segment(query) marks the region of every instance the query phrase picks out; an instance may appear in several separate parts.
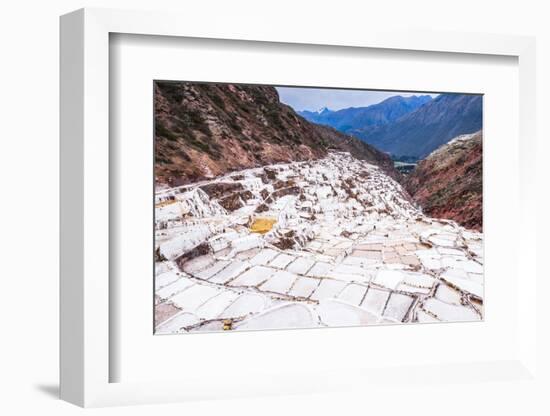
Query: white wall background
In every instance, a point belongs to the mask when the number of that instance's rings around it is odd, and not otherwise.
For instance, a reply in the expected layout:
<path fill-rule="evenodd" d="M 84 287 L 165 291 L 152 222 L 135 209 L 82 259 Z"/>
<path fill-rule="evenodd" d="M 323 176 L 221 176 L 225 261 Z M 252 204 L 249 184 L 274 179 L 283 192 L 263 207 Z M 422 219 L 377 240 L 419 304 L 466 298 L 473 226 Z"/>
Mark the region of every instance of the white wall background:
<path fill-rule="evenodd" d="M 3 3 L 0 15 L 1 46 L 0 133 L 0 174 L 3 196 L 0 215 L 1 255 L 0 277 L 2 281 L 0 304 L 1 319 L 0 362 L 0 413 L 7 415 L 30 414 L 76 414 L 83 410 L 57 400 L 58 354 L 58 169 L 58 16 L 81 7 L 103 7 L 177 10 L 187 12 L 190 19 L 203 19 L 208 26 L 209 16 L 219 13 L 234 21 L 236 26 L 249 19 L 280 21 L 282 31 L 288 25 L 301 25 L 306 32 L 311 24 L 324 25 L 329 33 L 347 25 L 363 26 L 386 24 L 390 26 L 430 28 L 441 30 L 537 35 L 538 46 L 538 104 L 540 216 L 547 215 L 548 189 L 548 170 L 543 164 L 550 153 L 548 118 L 550 113 L 550 34 L 546 2 L 533 0 L 499 1 L 467 0 L 448 2 L 434 0 L 352 1 L 240 1 L 124 0 L 52 1 L 21 0 Z M 548 411 L 548 403 L 536 405 L 534 398 L 541 392 L 516 392 L 517 387 L 503 385 L 471 388 L 457 385 L 457 394 L 467 393 L 467 397 L 448 397 L 448 406 L 437 409 L 430 397 L 415 397 L 414 389 L 405 397 L 391 399 L 391 386 L 386 397 L 370 397 L 367 390 L 363 398 L 349 397 L 344 393 L 311 397 L 264 398 L 245 400 L 94 410 L 100 414 L 148 414 L 161 411 L 191 414 L 342 414 L 393 413 L 458 414 L 464 412 L 500 414 L 542 414 Z M 544 218 L 539 234 L 539 248 L 542 259 L 548 245 L 542 236 L 549 236 L 548 221 Z M 502 389 L 501 401 L 487 402 L 488 390 Z M 434 396 L 449 395 L 448 390 L 434 385 Z M 540 314 L 548 315 L 548 306 L 540 304 Z M 542 354 L 542 365 L 548 366 L 547 354 Z"/>

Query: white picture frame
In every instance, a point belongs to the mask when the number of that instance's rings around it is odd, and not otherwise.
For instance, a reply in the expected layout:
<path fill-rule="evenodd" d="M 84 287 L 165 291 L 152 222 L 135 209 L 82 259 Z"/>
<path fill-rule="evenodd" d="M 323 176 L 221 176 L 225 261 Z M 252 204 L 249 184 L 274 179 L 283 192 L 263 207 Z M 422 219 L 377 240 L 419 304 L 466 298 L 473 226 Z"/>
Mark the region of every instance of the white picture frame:
<path fill-rule="evenodd" d="M 191 381 L 110 382 L 110 363 L 116 358 L 110 349 L 110 292 L 109 228 L 110 224 L 109 191 L 110 176 L 109 137 L 109 35 L 116 33 L 156 36 L 218 39 L 293 44 L 417 51 L 458 54 L 503 55 L 517 58 L 519 67 L 519 127 L 520 201 L 517 239 L 518 263 L 510 273 L 522 272 L 522 279 L 518 283 L 516 316 L 519 322 L 516 353 L 507 360 L 455 363 L 451 360 L 436 367 L 419 365 L 412 371 L 424 373 L 421 382 L 445 381 L 445 369 L 473 383 L 485 380 L 531 381 L 537 383 L 537 329 L 535 320 L 537 304 L 535 299 L 537 276 L 535 252 L 536 200 L 531 178 L 535 168 L 536 115 L 535 40 L 529 37 L 463 33 L 433 33 L 416 31 L 388 32 L 364 28 L 331 34 L 313 26 L 306 32 L 290 28 L 284 31 L 275 23 L 236 29 L 228 22 L 220 20 L 211 25 L 171 13 L 126 11 L 99 9 L 82 9 L 61 17 L 61 314 L 61 371 L 61 398 L 84 407 L 191 400 L 199 398 L 242 397 L 269 394 L 319 392 L 346 389 L 352 384 L 371 385 L 382 378 L 401 377 L 412 382 L 411 369 L 382 368 L 365 371 L 335 370 L 322 382 L 317 381 L 318 374 L 281 374 L 260 380 L 235 382 L 224 388 L 204 378 Z M 354 381 L 348 384 L 341 381 L 351 375 Z"/>

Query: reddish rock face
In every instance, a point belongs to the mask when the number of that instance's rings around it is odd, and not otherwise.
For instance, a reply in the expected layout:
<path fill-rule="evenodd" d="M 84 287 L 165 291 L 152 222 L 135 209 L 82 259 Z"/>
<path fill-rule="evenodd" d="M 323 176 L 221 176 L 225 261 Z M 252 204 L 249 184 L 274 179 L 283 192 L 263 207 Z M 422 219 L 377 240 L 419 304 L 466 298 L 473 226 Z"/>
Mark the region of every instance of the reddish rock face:
<path fill-rule="evenodd" d="M 392 176 L 397 175 L 388 156 L 365 143 L 328 127 L 312 124 L 297 114 L 288 106 L 281 103 L 276 88 L 263 86 L 156 81 L 155 86 L 155 172 L 157 185 L 175 186 L 211 178 L 236 170 L 282 162 L 315 160 L 326 156 L 329 149 L 347 151 L 355 157 L 379 165 Z"/>
<path fill-rule="evenodd" d="M 468 228 L 482 231 L 482 131 L 469 135 L 460 136 L 435 151 L 420 163 L 417 167 L 405 180 L 405 186 L 412 197 L 423 209 L 424 213 L 432 217 L 451 219 Z"/>

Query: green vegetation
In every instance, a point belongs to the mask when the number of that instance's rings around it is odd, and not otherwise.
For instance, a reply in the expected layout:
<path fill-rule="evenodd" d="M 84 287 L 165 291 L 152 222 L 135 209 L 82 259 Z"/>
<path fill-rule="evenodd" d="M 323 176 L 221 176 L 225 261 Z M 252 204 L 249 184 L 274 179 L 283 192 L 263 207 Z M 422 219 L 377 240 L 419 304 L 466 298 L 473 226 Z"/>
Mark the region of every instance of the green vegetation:
<path fill-rule="evenodd" d="M 414 164 L 418 163 L 420 159 L 417 157 L 413 156 L 409 156 L 403 155 L 405 156 L 399 156 L 391 155 L 391 159 L 395 162 L 400 162 L 409 164 Z"/>
<path fill-rule="evenodd" d="M 275 127 L 281 130 L 285 128 L 280 118 L 280 113 L 278 108 L 277 105 L 268 105 L 270 106 L 266 107 L 265 113 L 266 117 L 270 123 L 271 124 Z"/>
<path fill-rule="evenodd" d="M 179 103 L 183 100 L 184 92 L 182 84 L 177 82 L 171 82 L 164 81 L 160 82 L 155 82 L 156 86 L 162 91 L 164 96 L 174 102 Z"/>
<path fill-rule="evenodd" d="M 242 130 L 241 126 L 238 121 L 237 118 L 237 117 L 234 113 L 230 113 L 229 117 L 227 117 L 227 120 L 230 127 L 234 130 L 240 133 Z M 244 139 L 248 140 L 247 138 Z"/>
<path fill-rule="evenodd" d="M 225 110 L 225 104 L 223 100 L 220 95 L 220 93 L 218 89 L 219 88 L 213 85 L 205 84 L 200 87 L 205 91 L 206 95 L 216 106 L 222 110 Z"/>
<path fill-rule="evenodd" d="M 174 134 L 171 130 L 167 129 L 161 121 L 157 120 L 155 120 L 155 135 L 163 137 L 168 140 L 175 141 L 178 139 L 178 136 Z"/>

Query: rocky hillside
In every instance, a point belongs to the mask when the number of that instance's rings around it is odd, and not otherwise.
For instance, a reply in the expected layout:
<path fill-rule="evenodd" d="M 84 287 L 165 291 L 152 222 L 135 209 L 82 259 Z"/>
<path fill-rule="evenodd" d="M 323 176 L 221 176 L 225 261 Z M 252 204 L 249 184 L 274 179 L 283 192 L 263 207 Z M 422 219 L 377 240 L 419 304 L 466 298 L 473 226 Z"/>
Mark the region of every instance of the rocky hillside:
<path fill-rule="evenodd" d="M 155 173 L 157 185 L 178 185 L 211 178 L 236 170 L 266 165 L 274 163 L 318 159 L 326 156 L 329 150 L 349 151 L 354 157 L 379 165 L 391 175 L 395 175 L 392 162 L 387 155 L 353 137 L 347 136 L 331 128 L 312 124 L 297 114 L 288 106 L 281 103 L 274 87 L 263 86 L 155 81 Z"/>
<path fill-rule="evenodd" d="M 370 128 L 387 124 L 393 122 L 408 113 L 417 109 L 431 100 L 429 95 L 407 97 L 395 96 L 389 98 L 379 103 L 365 107 L 355 107 L 332 111 L 325 108 L 321 112 L 302 111 L 298 113 L 311 122 L 319 124 L 331 126 L 340 131 L 349 134 L 355 134 L 359 132 L 365 133 Z"/>
<path fill-rule="evenodd" d="M 458 135 L 474 133 L 482 128 L 482 96 L 467 94 L 441 94 L 433 100 L 393 122 L 374 129 L 368 129 L 362 132 L 354 132 L 354 134 L 374 146 L 395 156 L 410 156 L 422 159 L 439 147 Z"/>
<path fill-rule="evenodd" d="M 433 217 L 451 219 L 470 229 L 482 231 L 482 132 L 478 131 L 477 133 L 459 136 L 430 154 L 427 158 L 420 162 L 416 169 L 405 179 L 405 186 L 410 194 L 422 207 L 425 214 Z"/>

